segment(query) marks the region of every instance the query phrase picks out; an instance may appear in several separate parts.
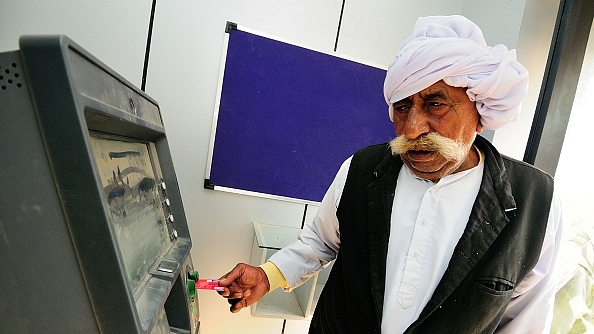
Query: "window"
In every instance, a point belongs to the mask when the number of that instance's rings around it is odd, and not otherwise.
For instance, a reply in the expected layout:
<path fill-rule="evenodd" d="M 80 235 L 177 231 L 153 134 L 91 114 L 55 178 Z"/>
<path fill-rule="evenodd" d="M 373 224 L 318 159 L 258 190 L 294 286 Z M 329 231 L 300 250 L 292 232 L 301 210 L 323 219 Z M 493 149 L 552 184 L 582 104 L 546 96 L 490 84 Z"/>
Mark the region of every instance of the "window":
<path fill-rule="evenodd" d="M 594 159 L 591 155 L 594 151 L 592 147 L 591 134 L 594 123 L 594 114 L 591 103 L 594 96 L 594 30 L 591 29 L 572 108 L 555 176 L 557 191 L 563 203 L 565 223 L 565 236 L 570 237 L 579 231 L 594 227 Z"/>

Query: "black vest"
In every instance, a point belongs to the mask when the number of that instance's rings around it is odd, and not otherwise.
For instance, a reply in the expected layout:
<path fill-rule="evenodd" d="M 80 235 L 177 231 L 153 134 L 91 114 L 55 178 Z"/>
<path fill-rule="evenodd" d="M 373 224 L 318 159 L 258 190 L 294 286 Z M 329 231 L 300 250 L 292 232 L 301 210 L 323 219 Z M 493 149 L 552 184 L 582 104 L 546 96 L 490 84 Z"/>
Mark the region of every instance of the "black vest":
<path fill-rule="evenodd" d="M 485 155 L 485 167 L 479 192 L 475 200 L 468 223 L 452 255 L 448 267 L 430 300 L 417 320 L 407 329 L 406 333 L 491 333 L 495 331 L 511 298 L 514 288 L 537 263 L 544 238 L 553 190 L 553 180 L 549 175 L 528 164 L 500 155 L 487 140 L 478 135 L 475 144 Z M 310 333 L 380 333 L 385 282 L 386 264 L 392 207 L 398 173 L 403 164 L 401 158 L 392 156 L 387 143 L 362 149 L 353 156 L 337 213 L 340 226 L 341 247 L 331 273 L 318 302 L 310 327 Z"/>

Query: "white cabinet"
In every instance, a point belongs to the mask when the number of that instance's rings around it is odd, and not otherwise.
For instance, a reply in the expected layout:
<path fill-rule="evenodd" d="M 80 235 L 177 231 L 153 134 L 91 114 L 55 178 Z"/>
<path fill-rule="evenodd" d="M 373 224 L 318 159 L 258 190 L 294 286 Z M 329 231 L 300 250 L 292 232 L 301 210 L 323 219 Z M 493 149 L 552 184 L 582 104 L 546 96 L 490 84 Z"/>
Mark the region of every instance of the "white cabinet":
<path fill-rule="evenodd" d="M 327 268 L 314 275 L 305 283 L 289 292 L 285 292 L 280 288 L 273 291 L 264 296 L 261 300 L 251 306 L 251 316 L 280 318 L 287 319 L 303 319 L 309 317 L 313 312 L 324 284 L 325 284 L 330 268 Z M 283 247 L 297 240 L 299 234 L 302 229 L 264 224 L 253 222 L 255 232 L 250 264 L 257 266 L 267 261 L 270 256 Z"/>

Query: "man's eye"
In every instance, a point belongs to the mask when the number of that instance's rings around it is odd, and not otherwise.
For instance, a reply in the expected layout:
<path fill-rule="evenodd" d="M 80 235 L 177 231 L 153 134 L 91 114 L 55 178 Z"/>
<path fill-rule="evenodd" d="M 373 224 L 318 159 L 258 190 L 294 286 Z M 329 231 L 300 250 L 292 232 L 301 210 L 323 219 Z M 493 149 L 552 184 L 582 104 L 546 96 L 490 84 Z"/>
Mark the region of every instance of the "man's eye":
<path fill-rule="evenodd" d="M 409 110 L 409 106 L 407 105 L 393 105 L 393 107 L 394 111 L 399 112 L 405 112 Z"/>
<path fill-rule="evenodd" d="M 446 104 L 439 102 L 428 102 L 426 105 L 427 110 L 432 113 L 435 114 L 440 114 L 444 113 L 449 109 Z"/>

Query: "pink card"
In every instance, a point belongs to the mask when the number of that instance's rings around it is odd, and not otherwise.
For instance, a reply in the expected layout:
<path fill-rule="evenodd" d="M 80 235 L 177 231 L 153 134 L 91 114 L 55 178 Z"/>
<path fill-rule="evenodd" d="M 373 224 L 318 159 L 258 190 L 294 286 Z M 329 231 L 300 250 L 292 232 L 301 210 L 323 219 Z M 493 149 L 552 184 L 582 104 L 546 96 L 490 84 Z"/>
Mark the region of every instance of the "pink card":
<path fill-rule="evenodd" d="M 195 284 L 196 289 L 208 290 L 223 291 L 224 291 L 224 287 L 218 285 L 218 280 L 216 279 L 199 279 Z"/>

